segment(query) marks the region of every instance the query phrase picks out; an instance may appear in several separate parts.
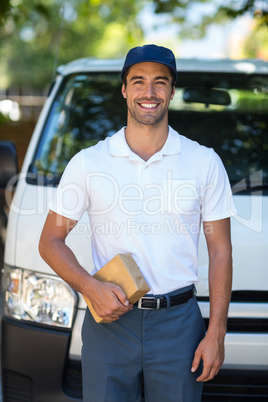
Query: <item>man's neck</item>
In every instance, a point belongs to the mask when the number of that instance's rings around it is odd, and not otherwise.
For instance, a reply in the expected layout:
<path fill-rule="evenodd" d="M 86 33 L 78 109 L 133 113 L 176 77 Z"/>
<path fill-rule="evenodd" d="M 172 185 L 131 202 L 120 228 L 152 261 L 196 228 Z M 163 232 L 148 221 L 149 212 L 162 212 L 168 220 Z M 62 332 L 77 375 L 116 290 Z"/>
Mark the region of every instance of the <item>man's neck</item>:
<path fill-rule="evenodd" d="M 162 124 L 156 125 L 129 124 L 128 124 L 125 130 L 125 134 L 126 140 L 128 144 L 132 151 L 143 159 L 143 160 L 148 161 L 153 155 L 161 150 L 165 143 L 167 139 L 168 135 L 168 126 L 166 122 L 164 125 L 162 121 Z"/>

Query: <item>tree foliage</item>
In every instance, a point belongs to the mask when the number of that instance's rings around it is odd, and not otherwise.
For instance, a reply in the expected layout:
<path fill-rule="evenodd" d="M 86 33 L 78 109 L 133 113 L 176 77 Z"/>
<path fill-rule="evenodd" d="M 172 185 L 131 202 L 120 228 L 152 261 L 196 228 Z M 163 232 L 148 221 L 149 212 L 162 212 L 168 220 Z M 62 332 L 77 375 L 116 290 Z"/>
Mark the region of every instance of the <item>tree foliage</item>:
<path fill-rule="evenodd" d="M 266 0 L 154 0 L 150 1 L 140 0 L 1 0 L 0 13 L 0 88 L 8 86 L 28 86 L 41 88 L 49 83 L 57 65 L 65 63 L 75 58 L 86 57 L 97 57 L 106 58 L 123 56 L 129 47 L 137 45 L 143 41 L 143 37 L 146 26 L 141 27 L 138 17 L 139 13 L 146 4 L 150 3 L 154 8 L 156 14 L 164 16 L 165 24 L 174 23 L 177 28 L 178 36 L 185 37 L 199 38 L 204 35 L 208 26 L 213 23 L 222 23 L 249 13 L 256 21 L 256 28 L 267 34 L 268 26 L 268 5 Z M 251 54 L 254 54 L 254 44 L 251 43 Z M 264 34 L 257 34 L 259 42 Z"/>
<path fill-rule="evenodd" d="M 249 35 L 244 44 L 243 49 L 244 57 L 249 58 L 260 58 L 268 61 L 268 27 L 263 24 L 257 21 L 253 29 L 251 34 Z"/>
<path fill-rule="evenodd" d="M 268 4 L 267 0 L 182 0 L 154 0 L 154 9 L 156 14 L 166 15 L 170 22 L 177 23 L 178 29 L 181 35 L 194 38 L 199 38 L 204 35 L 208 26 L 215 23 L 223 23 L 244 15 L 250 15 L 258 21 L 260 25 L 268 27 Z"/>
<path fill-rule="evenodd" d="M 0 82 L 0 87 L 11 85 L 19 87 L 26 86 L 41 88 L 50 82 L 56 66 L 70 61 L 75 58 L 88 57 L 100 57 L 105 58 L 119 56 L 123 56 L 129 47 L 141 41 L 143 36 L 142 31 L 136 19 L 137 14 L 142 6 L 141 2 L 137 3 L 132 0 L 116 0 L 112 3 L 107 0 L 15 0 L 4 0 L 8 6 L 2 8 L 0 34 L 1 47 L 0 54 L 1 58 L 0 69 L 3 76 L 7 77 L 6 82 Z"/>

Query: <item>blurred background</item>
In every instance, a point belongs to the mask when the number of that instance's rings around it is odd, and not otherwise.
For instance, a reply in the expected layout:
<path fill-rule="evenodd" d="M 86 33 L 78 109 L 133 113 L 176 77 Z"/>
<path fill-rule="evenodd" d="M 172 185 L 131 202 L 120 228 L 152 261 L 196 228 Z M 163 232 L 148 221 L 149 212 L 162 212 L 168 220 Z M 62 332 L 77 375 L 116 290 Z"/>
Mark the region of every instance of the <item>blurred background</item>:
<path fill-rule="evenodd" d="M 197 1 L 183 0 L 65 0 L 0 0 L 0 140 L 9 139 L 16 143 L 20 168 L 37 119 L 48 92 L 49 88 L 55 77 L 57 67 L 74 59 L 86 57 L 109 58 L 124 57 L 130 47 L 147 43 L 154 43 L 170 47 L 178 58 L 229 58 L 233 59 L 258 58 L 268 61 L 268 0 L 201 0 Z"/>
<path fill-rule="evenodd" d="M 155 0 L 151 1 L 141 0 L 0 0 L 0 140 L 12 140 L 17 147 L 19 169 L 21 168 L 24 156 L 40 112 L 52 83 L 56 76 L 57 67 L 78 58 L 90 57 L 105 58 L 124 58 L 129 48 L 148 43 L 153 43 L 171 48 L 177 58 L 234 59 L 256 58 L 268 61 L 268 0 Z M 4 190 L 0 194 L 0 266 L 2 266 L 7 211 L 5 211 Z M 0 291 L 0 317 L 2 313 L 2 295 Z"/>

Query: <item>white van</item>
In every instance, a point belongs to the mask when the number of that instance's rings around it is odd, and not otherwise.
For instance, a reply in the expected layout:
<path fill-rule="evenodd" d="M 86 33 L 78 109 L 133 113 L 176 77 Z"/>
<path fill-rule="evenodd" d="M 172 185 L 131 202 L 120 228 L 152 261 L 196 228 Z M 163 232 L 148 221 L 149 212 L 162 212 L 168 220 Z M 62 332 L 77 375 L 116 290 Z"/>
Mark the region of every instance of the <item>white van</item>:
<path fill-rule="evenodd" d="M 126 105 L 121 93 L 120 71 L 124 60 L 104 60 L 80 59 L 59 68 L 57 77 L 42 111 L 31 140 L 20 175 L 16 178 L 16 159 L 14 147 L 8 142 L 0 143 L 0 186 L 6 189 L 6 202 L 10 207 L 7 230 L 2 280 L 5 304 L 2 322 L 2 354 L 1 358 L 3 402 L 59 402 L 82 401 L 81 372 L 81 328 L 86 306 L 81 296 L 60 279 L 39 256 L 38 247 L 39 238 L 48 210 L 48 204 L 69 159 L 82 148 L 88 147 L 113 134 L 126 124 Z M 229 313 L 225 363 L 218 376 L 204 386 L 203 401 L 268 401 L 268 146 L 268 63 L 256 60 L 230 61 L 177 60 L 178 78 L 176 95 L 170 106 L 169 124 L 183 135 L 215 149 L 222 159 L 229 176 L 238 213 L 232 220 L 232 236 L 234 265 L 233 290 Z M 93 268 L 90 245 L 90 226 L 85 214 L 66 240 L 82 265 L 90 272 Z M 204 235 L 200 237 L 198 299 L 206 325 L 209 314 L 208 279 L 208 262 Z M 15 193 L 12 201 L 13 189 L 16 185 Z"/>

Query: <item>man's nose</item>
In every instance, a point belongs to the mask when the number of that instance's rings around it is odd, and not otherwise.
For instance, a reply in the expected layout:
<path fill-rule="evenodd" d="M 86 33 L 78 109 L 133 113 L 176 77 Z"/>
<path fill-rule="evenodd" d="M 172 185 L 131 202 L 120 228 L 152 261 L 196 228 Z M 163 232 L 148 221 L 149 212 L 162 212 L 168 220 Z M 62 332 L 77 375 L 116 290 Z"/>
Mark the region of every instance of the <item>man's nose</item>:
<path fill-rule="evenodd" d="M 153 97 L 155 94 L 155 87 L 153 83 L 148 83 L 146 86 L 146 96 L 149 97 Z"/>

